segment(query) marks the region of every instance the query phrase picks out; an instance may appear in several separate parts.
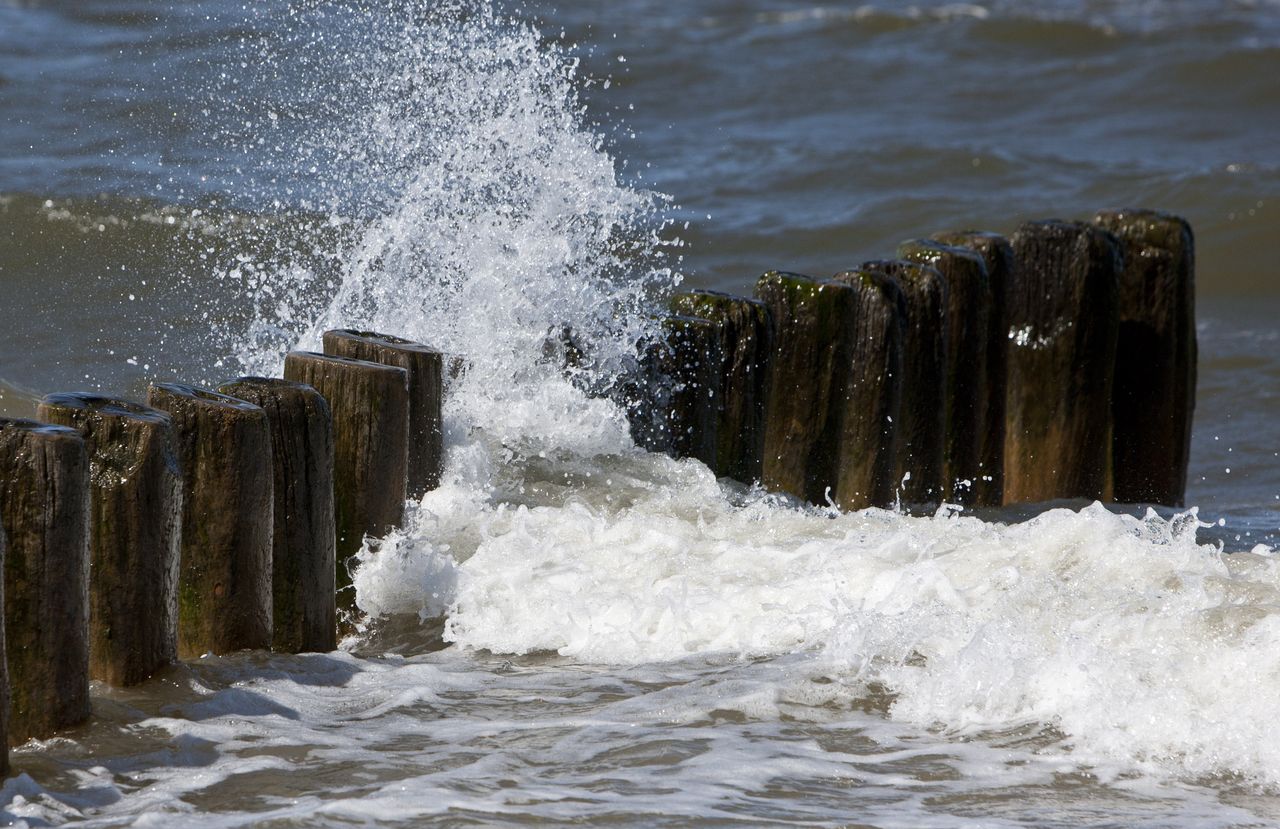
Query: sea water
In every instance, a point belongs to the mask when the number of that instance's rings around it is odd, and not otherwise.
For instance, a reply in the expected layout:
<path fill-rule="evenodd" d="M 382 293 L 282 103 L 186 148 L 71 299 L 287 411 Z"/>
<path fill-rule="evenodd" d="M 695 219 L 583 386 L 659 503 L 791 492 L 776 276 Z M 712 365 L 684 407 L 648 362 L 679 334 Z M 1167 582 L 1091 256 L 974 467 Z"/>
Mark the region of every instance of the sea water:
<path fill-rule="evenodd" d="M 447 389 L 445 482 L 408 509 L 404 529 L 368 543 L 351 564 L 360 628 L 335 654 L 211 656 L 174 667 L 140 689 L 94 688 L 94 720 L 57 738 L 17 748 L 0 798 L 5 816 L 28 825 L 263 826 L 568 823 L 922 826 L 1260 826 L 1280 823 L 1280 471 L 1272 402 L 1280 377 L 1275 206 L 1280 194 L 1280 6 L 1270 2 L 1056 2 L 856 6 L 791 2 L 583 3 L 564 8 L 456 3 L 58 3 L 0 2 L 0 327 L 0 408 L 24 415 L 40 393 L 88 387 L 139 396 L 153 379 L 210 382 L 279 369 L 285 349 L 314 346 L 325 327 L 367 325 L 467 356 L 469 370 Z M 637 450 L 620 411 L 597 391 L 625 371 L 668 293 L 695 285 L 747 293 L 756 274 L 775 267 L 824 275 L 889 252 L 900 239 L 968 225 L 1011 231 L 1020 220 L 1128 203 L 1186 214 L 1197 229 L 1200 375 L 1187 510 L 1107 507 L 1082 501 L 985 511 L 842 513 L 720 479 L 703 466 Z M 590 341 L 589 364 L 567 377 L 545 345 L 566 326 Z"/>

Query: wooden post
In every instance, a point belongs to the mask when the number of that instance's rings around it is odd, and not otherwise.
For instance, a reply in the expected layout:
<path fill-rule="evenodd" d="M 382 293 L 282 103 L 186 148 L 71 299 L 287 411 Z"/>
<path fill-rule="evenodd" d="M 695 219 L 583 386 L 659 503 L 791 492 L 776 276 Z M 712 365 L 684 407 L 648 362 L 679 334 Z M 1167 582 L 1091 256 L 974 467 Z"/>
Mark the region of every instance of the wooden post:
<path fill-rule="evenodd" d="M 336 530 L 336 581 L 340 606 L 349 609 L 355 606 L 347 560 L 361 549 L 364 536 L 382 537 L 402 523 L 406 498 L 409 424 L 408 374 L 404 368 L 310 352 L 290 352 L 286 357 L 284 373 L 286 379 L 311 385 L 325 398 L 331 410 L 334 436 L 334 503 Z"/>
<path fill-rule="evenodd" d="M 409 446 L 408 491 L 410 497 L 417 499 L 439 486 L 443 463 L 442 418 L 443 375 L 442 354 L 424 345 L 387 334 L 341 329 L 324 332 L 323 347 L 326 354 L 405 368 L 408 375 L 410 432 Z"/>
<path fill-rule="evenodd" d="M 270 430 L 265 412 L 256 405 L 208 390 L 180 384 L 151 385 L 147 403 L 171 416 L 184 490 L 178 620 L 178 657 L 186 659 L 250 649 L 270 649 L 272 637 L 272 573 L 271 550 L 273 504 Z"/>
<path fill-rule="evenodd" d="M 947 353 L 946 368 L 948 396 L 946 403 L 943 497 L 949 502 L 970 505 L 977 501 L 977 485 L 985 473 L 982 455 L 982 440 L 988 429 L 988 407 L 990 396 L 987 378 L 992 293 L 983 259 L 973 251 L 928 240 L 910 240 L 898 248 L 899 258 L 933 267 L 941 274 L 947 285 Z"/>
<path fill-rule="evenodd" d="M 844 421 L 844 395 L 851 355 L 849 332 L 857 299 L 854 290 L 847 285 L 792 273 L 771 271 L 758 278 L 755 294 L 769 309 L 773 324 L 773 351 L 769 371 L 762 482 L 767 489 L 788 493 L 818 505 L 836 499 L 841 474 L 840 444 Z"/>
<path fill-rule="evenodd" d="M 1012 248 L 1004 237 L 994 233 L 979 231 L 962 231 L 950 233 L 935 234 L 933 238 L 942 243 L 972 250 L 983 259 L 991 289 L 988 346 L 986 361 L 987 411 L 986 426 L 982 433 L 980 454 L 981 474 L 975 483 L 973 503 L 978 506 L 1001 506 L 1004 502 L 1004 461 L 1006 426 L 1007 356 L 1009 337 L 1006 316 L 1007 293 L 1014 277 Z"/>
<path fill-rule="evenodd" d="M 1197 351 L 1194 303 L 1194 238 L 1189 224 L 1181 217 L 1150 210 L 1106 210 L 1095 215 L 1094 224 L 1114 234 L 1124 244 L 1124 263 L 1119 290 L 1119 324 L 1112 412 L 1113 424 L 1114 500 L 1121 502 L 1183 506 L 1195 398 Z"/>
<path fill-rule="evenodd" d="M 76 430 L 27 420 L 0 418 L 0 524 L 10 543 L 4 563 L 4 609 L 11 697 L 8 737 L 14 746 L 33 738 L 42 739 L 86 720 L 90 716 L 89 681 L 89 526 L 90 504 L 89 459 L 85 442 Z"/>
<path fill-rule="evenodd" d="M 675 458 L 694 457 L 714 469 L 717 455 L 717 413 L 719 385 L 719 371 L 723 360 L 718 326 L 709 320 L 682 316 L 664 318 L 662 325 L 668 347 L 665 352 L 664 377 L 670 381 L 670 407 L 667 412 L 666 424 L 670 440 L 670 452 Z"/>
<path fill-rule="evenodd" d="M 882 260 L 864 263 L 861 269 L 884 273 L 898 283 L 905 297 L 906 321 L 903 349 L 904 359 L 900 424 L 897 431 L 897 462 L 895 476 L 900 487 L 902 504 L 929 505 L 939 503 L 943 496 L 946 402 L 950 392 L 947 384 L 948 292 L 944 278 L 933 267 L 903 260 Z"/>
<path fill-rule="evenodd" d="M 667 346 L 658 337 L 648 337 L 638 344 L 634 364 L 620 374 L 619 383 L 608 393 L 623 410 L 628 420 L 631 437 L 638 447 L 653 452 L 670 453 L 671 441 L 667 429 L 667 419 L 670 406 L 670 383 L 663 376 L 663 365 L 666 360 Z"/>
<path fill-rule="evenodd" d="M 672 310 L 677 314 L 709 320 L 716 325 L 721 358 L 714 404 L 717 413 L 715 461 L 712 467 L 716 474 L 750 484 L 761 480 L 762 470 L 768 361 L 772 346 L 771 323 L 767 307 L 761 302 L 717 292 L 700 290 L 676 295 L 672 301 Z"/>
<path fill-rule="evenodd" d="M 1024 223 L 1011 238 L 1017 277 L 1008 296 L 1008 323 L 1010 330 L 1005 467 L 1005 498 L 1007 502 L 1036 502 L 1059 498 L 1107 499 L 1109 495 L 1112 430 L 1111 407 L 1118 327 L 1118 278 L 1122 265 L 1118 244 L 1111 234 L 1083 223 L 1049 220 Z"/>
<path fill-rule="evenodd" d="M 333 470 L 334 456 L 331 410 L 323 397 L 311 386 L 276 378 L 244 377 L 218 387 L 220 392 L 258 405 L 266 412 L 271 431 L 274 486 L 272 561 L 272 650 L 291 653 L 328 652 L 336 648 L 335 583 L 335 536 Z"/>
<path fill-rule="evenodd" d="M 87 444 L 90 466 L 90 677 L 114 686 L 137 685 L 176 660 L 176 618 L 183 493 L 169 415 L 130 401 L 83 393 L 46 395 L 38 407 L 39 420 L 78 429 Z"/>
<path fill-rule="evenodd" d="M 0 624 L 0 776 L 7 776 L 9 769 L 9 744 L 8 723 L 10 715 L 10 687 L 7 666 L 7 650 L 5 646 L 5 626 Z M 3 568 L 7 560 L 7 542 L 3 526 L 0 526 L 0 568 Z M 4 612 L 4 599 L 3 580 L 0 580 L 0 617 Z"/>
<path fill-rule="evenodd" d="M 880 271 L 853 270 L 834 275 L 833 281 L 851 288 L 854 294 L 853 313 L 846 332 L 850 350 L 843 393 L 843 408 L 835 501 L 843 510 L 892 506 L 896 495 L 897 443 L 898 425 L 900 421 L 904 368 L 903 345 L 906 323 L 906 300 L 898 283 Z"/>

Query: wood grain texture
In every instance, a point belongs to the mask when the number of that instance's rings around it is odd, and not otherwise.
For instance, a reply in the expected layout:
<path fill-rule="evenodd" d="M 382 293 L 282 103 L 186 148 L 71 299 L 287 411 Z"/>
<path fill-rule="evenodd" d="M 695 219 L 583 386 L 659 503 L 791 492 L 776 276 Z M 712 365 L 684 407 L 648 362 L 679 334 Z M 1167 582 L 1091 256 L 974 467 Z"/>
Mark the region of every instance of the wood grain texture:
<path fill-rule="evenodd" d="M 1050 220 L 1024 223 L 1011 238 L 1017 277 L 1008 296 L 1009 345 L 1005 485 L 1005 502 L 1037 502 L 1063 498 L 1109 499 L 1111 485 L 1112 397 L 1118 327 L 1118 280 L 1122 265 L 1119 245 L 1113 235 L 1085 223 Z"/>
<path fill-rule="evenodd" d="M 11 699 L 8 735 L 12 745 L 43 738 L 84 721 L 90 716 L 89 681 L 89 520 L 90 514 L 89 455 L 84 441 L 76 430 L 27 420 L 0 418 L 0 523 L 10 543 L 4 565 L 4 618 Z"/>
<path fill-rule="evenodd" d="M 1004 458 L 1006 429 L 1007 359 L 1009 332 L 1007 321 L 1007 294 L 1012 283 L 1014 265 L 1012 247 L 1002 235 L 984 231 L 960 231 L 935 234 L 932 238 L 945 244 L 972 250 L 982 258 L 988 277 L 991 293 L 988 345 L 986 361 L 987 409 L 986 425 L 982 433 L 980 456 L 981 473 L 974 486 L 973 503 L 978 506 L 1001 506 L 1004 502 Z"/>
<path fill-rule="evenodd" d="M 324 397 L 332 413 L 334 444 L 334 503 L 336 534 L 336 581 L 339 607 L 348 608 L 355 606 L 347 560 L 361 549 L 364 536 L 382 537 L 402 523 L 407 492 L 409 421 L 408 373 L 402 368 L 310 352 L 291 352 L 286 356 L 284 378 L 312 386 Z"/>
<path fill-rule="evenodd" d="M 844 391 L 852 355 L 850 329 L 857 297 L 854 290 L 847 285 L 788 272 L 771 271 L 761 276 L 754 287 L 756 295 L 769 309 L 773 324 L 773 351 L 770 362 L 762 481 L 768 490 L 784 492 L 818 505 L 834 500 L 841 474 L 840 444 L 844 421 Z"/>
<path fill-rule="evenodd" d="M 930 505 L 940 502 L 944 494 L 947 401 L 950 393 L 947 374 L 949 329 L 947 284 L 941 274 L 930 266 L 903 260 L 878 260 L 862 264 L 861 269 L 883 273 L 898 283 L 905 299 L 906 323 L 904 330 L 901 417 L 897 431 L 897 461 L 895 475 L 903 504 Z"/>
<path fill-rule="evenodd" d="M 715 324 L 721 361 L 716 373 L 718 381 L 714 403 L 717 415 L 715 456 L 712 468 L 715 474 L 750 484 L 762 478 L 768 364 L 772 346 L 772 331 L 768 308 L 760 301 L 712 291 L 699 290 L 675 295 L 671 303 L 671 310 L 680 315 L 708 320 Z"/>
<path fill-rule="evenodd" d="M 905 298 L 897 282 L 881 272 L 855 270 L 837 273 L 832 280 L 853 290 L 852 317 L 845 330 L 850 346 L 844 383 L 835 498 L 837 505 L 846 510 L 891 506 L 896 498 L 898 425 L 901 419 L 906 313 Z"/>
<path fill-rule="evenodd" d="M 77 429 L 87 444 L 90 466 L 90 677 L 114 686 L 137 685 L 176 660 L 177 589 L 179 572 L 183 490 L 169 415 L 133 402 L 91 394 L 73 393 L 45 396 L 37 410 L 38 420 Z"/>
<path fill-rule="evenodd" d="M 669 453 L 676 458 L 693 457 L 714 468 L 717 454 L 719 375 L 723 361 L 718 324 L 708 320 L 678 315 L 664 318 L 662 326 L 667 348 L 662 352 L 662 377 L 670 383 L 669 406 L 666 413 L 666 426 L 669 437 Z"/>
<path fill-rule="evenodd" d="M 255 404 L 265 411 L 271 430 L 274 501 L 272 555 L 272 650 L 291 653 L 332 651 L 336 646 L 335 569 L 335 532 L 333 475 L 334 452 L 331 410 L 323 397 L 312 386 L 276 378 L 244 377 L 218 387 L 220 392 Z"/>
<path fill-rule="evenodd" d="M 1112 400 L 1113 430 L 1114 499 L 1119 502 L 1182 506 L 1184 502 L 1196 384 L 1197 358 L 1194 285 L 1194 238 L 1188 221 L 1172 214 L 1142 209 L 1101 210 L 1092 222 L 1116 236 L 1123 245 L 1124 266 L 1119 278 L 1119 318 L 1114 389 Z"/>
<path fill-rule="evenodd" d="M 439 486 L 443 465 L 442 406 L 444 383 L 442 354 L 428 346 L 388 334 L 348 329 L 334 329 L 323 334 L 323 349 L 326 354 L 405 368 L 408 375 L 410 433 L 408 471 L 409 496 L 416 499 Z"/>
<path fill-rule="evenodd" d="M 947 284 L 947 317 L 946 398 L 943 498 L 949 502 L 972 506 L 977 500 L 976 485 L 984 475 L 983 438 L 988 429 L 990 395 L 987 376 L 992 292 L 984 261 L 978 254 L 966 248 L 945 245 L 931 240 L 912 240 L 899 245 L 898 258 L 934 267 Z"/>
<path fill-rule="evenodd" d="M 170 415 L 184 487 L 178 626 L 178 656 L 186 660 L 208 653 L 223 654 L 240 650 L 269 649 L 272 641 L 272 564 L 273 480 L 270 431 L 266 413 L 256 405 L 202 388 L 171 383 L 151 385 L 147 404 Z"/>

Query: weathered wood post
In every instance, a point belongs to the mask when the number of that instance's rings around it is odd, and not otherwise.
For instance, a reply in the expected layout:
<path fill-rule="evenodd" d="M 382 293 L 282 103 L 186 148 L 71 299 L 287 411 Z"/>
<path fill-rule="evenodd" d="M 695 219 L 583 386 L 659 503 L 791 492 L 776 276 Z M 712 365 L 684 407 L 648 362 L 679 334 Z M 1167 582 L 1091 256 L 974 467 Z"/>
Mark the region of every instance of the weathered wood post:
<path fill-rule="evenodd" d="M 931 266 L 941 274 L 946 283 L 947 347 L 946 369 L 948 396 L 946 403 L 943 497 L 950 502 L 971 505 L 977 501 L 976 487 L 984 474 L 982 440 L 988 428 L 989 391 L 987 373 L 992 295 L 984 260 L 973 251 L 928 240 L 910 240 L 899 246 L 898 255 L 901 259 Z"/>
<path fill-rule="evenodd" d="M 710 320 L 681 316 L 671 316 L 663 320 L 662 327 L 668 348 L 663 353 L 663 376 L 671 381 L 666 422 L 669 439 L 669 452 L 676 458 L 693 457 L 714 468 L 717 455 L 717 412 L 719 388 L 719 370 L 723 361 L 718 325 Z"/>
<path fill-rule="evenodd" d="M 177 590 L 183 494 L 169 415 L 136 403 L 85 393 L 46 395 L 36 411 L 40 420 L 77 429 L 86 441 L 90 465 L 90 676 L 112 686 L 138 685 L 176 659 Z"/>
<path fill-rule="evenodd" d="M 10 541 L 4 564 L 4 615 L 11 695 L 8 735 L 13 745 L 51 736 L 59 730 L 79 724 L 89 717 L 89 526 L 90 504 L 89 455 L 84 441 L 76 430 L 27 420 L 0 418 L 0 526 Z"/>
<path fill-rule="evenodd" d="M 0 775 L 7 776 L 9 769 L 9 743 L 8 726 L 10 707 L 10 689 L 8 676 L 4 626 L 0 624 L 0 658 L 0 684 Z M 0 569 L 4 566 L 7 556 L 7 543 L 3 527 L 0 525 Z M 3 580 L 0 580 L 0 617 L 4 614 Z"/>
<path fill-rule="evenodd" d="M 696 457 L 714 469 L 717 447 L 718 369 L 722 362 L 717 325 L 705 319 L 677 315 L 656 319 L 655 331 L 638 344 L 635 365 L 621 376 L 621 382 L 607 393 L 626 411 L 632 437 L 638 446 L 649 451 L 664 453 L 676 458 Z"/>
<path fill-rule="evenodd" d="M 1111 234 L 1084 223 L 1049 220 L 1024 223 L 1011 238 L 1017 277 L 1008 295 L 1009 346 L 1005 483 L 1005 502 L 1036 502 L 1059 498 L 1108 499 L 1110 486 L 1112 429 L 1111 407 L 1118 327 L 1118 279 L 1122 264 L 1118 244 Z"/>
<path fill-rule="evenodd" d="M 220 392 L 258 405 L 266 413 L 271 432 L 274 491 L 272 558 L 272 650 L 291 653 L 328 652 L 336 648 L 334 479 L 333 474 L 334 453 L 331 411 L 324 398 L 311 386 L 276 378 L 244 377 L 218 387 Z"/>
<path fill-rule="evenodd" d="M 836 493 L 836 502 L 843 510 L 892 506 L 897 486 L 897 431 L 900 420 L 904 369 L 903 346 L 906 322 L 905 298 L 897 282 L 879 271 L 852 270 L 836 274 L 832 281 L 849 287 L 854 293 L 853 311 L 846 333 L 849 344 L 849 354 L 844 387 Z"/>
<path fill-rule="evenodd" d="M 408 375 L 409 399 L 409 440 L 408 495 L 416 499 L 439 486 L 443 465 L 442 419 L 443 375 L 442 353 L 427 346 L 387 334 L 340 329 L 323 333 L 323 349 L 326 354 L 405 368 Z"/>
<path fill-rule="evenodd" d="M 265 412 L 254 404 L 190 385 L 164 383 L 150 386 L 147 404 L 171 416 L 184 490 L 178 618 L 178 657 L 195 658 L 207 653 L 221 654 L 248 649 L 269 649 L 272 641 L 272 544 L 273 483 L 270 430 Z"/>
<path fill-rule="evenodd" d="M 716 372 L 719 381 L 713 402 L 717 412 L 715 461 L 711 466 L 716 474 L 749 484 L 761 480 L 762 470 L 768 361 L 772 346 L 771 323 L 767 307 L 759 301 L 712 291 L 699 290 L 675 295 L 671 308 L 677 314 L 709 320 L 715 324 L 722 361 Z"/>
<path fill-rule="evenodd" d="M 1013 279 L 1013 255 L 1011 246 L 1004 237 L 994 233 L 981 231 L 962 231 L 936 234 L 933 238 L 942 243 L 972 250 L 983 259 L 990 285 L 992 302 L 990 307 L 988 345 L 986 361 L 987 415 L 986 426 L 982 433 L 980 455 L 981 473 L 974 486 L 974 504 L 980 506 L 1001 506 L 1004 502 L 1004 461 L 1006 422 L 1008 327 L 1006 323 L 1006 296 Z"/>
<path fill-rule="evenodd" d="M 624 411 L 628 420 L 631 437 L 638 447 L 653 452 L 670 453 L 671 443 L 667 422 L 670 405 L 670 380 L 663 375 L 668 348 L 660 336 L 647 336 L 637 344 L 634 364 L 620 374 L 618 384 L 609 391 L 610 396 Z"/>
<path fill-rule="evenodd" d="M 864 263 L 860 269 L 884 273 L 898 283 L 905 298 L 906 318 L 903 349 L 904 358 L 901 415 L 897 431 L 897 453 L 896 476 L 903 504 L 927 505 L 939 503 L 943 496 L 946 419 L 946 404 L 950 391 L 947 383 L 948 305 L 948 287 L 941 274 L 930 266 L 902 260 L 880 260 Z"/>
<path fill-rule="evenodd" d="M 334 502 L 336 533 L 336 583 L 339 593 L 338 606 L 349 609 L 355 605 L 347 559 L 358 552 L 366 535 L 382 537 L 402 523 L 406 498 L 409 427 L 408 374 L 404 368 L 310 352 L 291 352 L 286 356 L 284 378 L 312 386 L 324 397 L 331 409 L 334 439 Z"/>
<path fill-rule="evenodd" d="M 847 285 L 793 273 L 773 271 L 760 276 L 754 293 L 769 309 L 773 325 L 773 350 L 769 370 L 762 483 L 769 490 L 785 492 L 819 505 L 836 498 L 842 465 L 840 454 L 841 434 L 845 424 L 845 390 L 851 358 L 850 332 L 856 301 L 855 291 Z"/>
<path fill-rule="evenodd" d="M 1152 210 L 1123 209 L 1098 212 L 1093 223 L 1117 236 L 1124 245 L 1124 265 L 1119 286 L 1119 324 L 1112 409 L 1113 425 L 1114 500 L 1181 506 L 1184 500 L 1196 382 L 1197 349 L 1194 304 L 1194 239 L 1189 223 L 1177 216 Z"/>

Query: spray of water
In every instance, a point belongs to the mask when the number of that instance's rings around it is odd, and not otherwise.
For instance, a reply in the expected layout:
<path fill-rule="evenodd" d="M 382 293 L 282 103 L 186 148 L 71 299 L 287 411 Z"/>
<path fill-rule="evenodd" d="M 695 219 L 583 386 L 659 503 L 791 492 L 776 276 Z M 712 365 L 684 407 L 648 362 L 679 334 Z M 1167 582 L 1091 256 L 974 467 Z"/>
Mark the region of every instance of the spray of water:
<path fill-rule="evenodd" d="M 594 364 L 606 372 L 624 361 L 647 326 L 645 309 L 657 286 L 671 279 L 662 262 L 658 197 L 623 184 L 603 138 L 588 128 L 575 83 L 576 63 L 561 48 L 543 41 L 533 27 L 502 18 L 487 4 L 428 6 L 417 2 L 370 23 L 377 50 L 361 56 L 359 74 L 366 82 L 346 87 L 357 97 L 303 146 L 328 147 L 325 168 L 340 178 L 329 186 L 347 194 L 327 201 L 367 214 L 345 248 L 335 284 L 324 286 L 325 305 L 314 308 L 316 291 L 307 274 L 291 273 L 259 288 L 258 312 L 240 359 L 251 371 L 277 368 L 283 346 L 315 347 L 326 327 L 364 327 L 418 339 L 469 362 L 467 385 L 492 395 L 467 419 L 496 432 L 507 414 L 522 420 L 521 407 L 559 405 L 547 397 L 547 386 L 560 386 L 559 366 L 544 356 L 548 340 L 568 329 L 592 341 Z M 307 154 L 307 170 L 315 169 L 315 152 Z M 353 194 L 349 182 L 363 182 Z"/>
<path fill-rule="evenodd" d="M 445 618 L 444 638 L 461 646 L 507 653 L 553 651 L 591 662 L 635 663 L 728 653 L 740 657 L 803 656 L 795 670 L 834 684 L 840 705 L 882 688 L 891 695 L 889 715 L 958 732 L 1042 724 L 1065 735 L 1077 757 L 1200 775 L 1236 770 L 1276 779 L 1275 693 L 1279 634 L 1273 613 L 1280 575 L 1267 550 L 1231 559 L 1195 542 L 1195 514 L 1169 519 L 1116 516 L 1097 506 L 1080 512 L 1054 511 L 1028 524 L 1005 526 L 943 512 L 927 519 L 878 510 L 855 516 L 796 506 L 759 492 L 732 489 L 699 464 L 639 452 L 613 403 L 584 394 L 546 354 L 548 339 L 569 328 L 594 343 L 592 370 L 605 380 L 625 362 L 647 330 L 647 300 L 672 277 L 663 267 L 655 198 L 623 184 L 605 144 L 584 122 L 573 61 L 527 26 L 501 19 L 487 8 L 412 9 L 369 22 L 381 48 L 362 60 L 349 109 L 314 138 L 302 164 L 326 154 L 327 168 L 366 185 L 342 210 L 344 231 L 334 275 L 279 267 L 258 286 L 256 316 L 240 356 L 249 370 L 273 370 L 286 346 L 312 347 L 327 326 L 364 326 L 416 338 L 468 359 L 470 368 L 448 397 L 446 481 L 411 508 L 406 528 L 365 546 L 354 574 L 359 606 L 372 618 L 407 614 Z M 1245 671 L 1268 675 L 1260 687 Z"/>
<path fill-rule="evenodd" d="M 467 371 L 449 387 L 445 416 L 447 465 L 445 486 L 411 511 L 407 529 L 365 547 L 356 578 L 361 607 L 375 617 L 409 608 L 439 616 L 453 600 L 459 531 L 498 502 L 529 497 L 537 479 L 564 477 L 566 466 L 636 453 L 622 411 L 605 396 L 585 394 L 583 388 L 605 389 L 634 358 L 637 344 L 651 332 L 653 300 L 676 278 L 666 264 L 664 237 L 663 198 L 624 183 L 603 134 L 586 123 L 576 62 L 560 44 L 545 41 L 532 26 L 503 17 L 485 3 L 413 4 L 360 17 L 342 28 L 368 47 L 346 65 L 357 79 L 335 86 L 347 99 L 302 140 L 293 166 L 309 188 L 308 205 L 328 211 L 330 271 L 314 267 L 315 251 L 306 259 L 285 257 L 262 263 L 241 255 L 231 266 L 233 278 L 267 274 L 249 285 L 254 313 L 246 332 L 236 332 L 240 364 L 251 373 L 277 372 L 287 348 L 317 348 L 323 330 L 342 326 L 384 331 L 424 342 L 465 361 Z M 590 352 L 567 376 L 561 348 L 566 333 Z M 555 469 L 529 470 L 551 458 Z M 289 31 L 293 39 L 306 38 L 304 27 Z"/>

